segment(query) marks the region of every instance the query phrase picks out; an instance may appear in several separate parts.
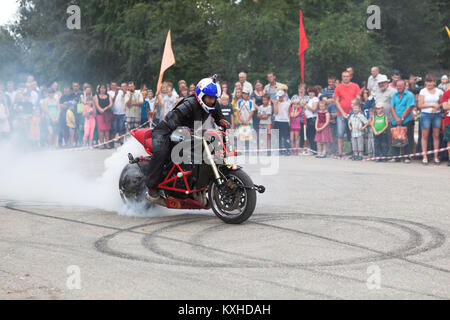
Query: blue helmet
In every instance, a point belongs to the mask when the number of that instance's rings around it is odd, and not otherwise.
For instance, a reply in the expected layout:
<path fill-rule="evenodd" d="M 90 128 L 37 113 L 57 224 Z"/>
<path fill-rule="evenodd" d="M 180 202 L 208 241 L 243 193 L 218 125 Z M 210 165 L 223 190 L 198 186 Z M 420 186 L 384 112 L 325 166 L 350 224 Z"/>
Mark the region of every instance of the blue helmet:
<path fill-rule="evenodd" d="M 215 110 L 215 106 L 210 107 L 202 100 L 205 95 L 213 97 L 220 98 L 221 94 L 221 90 L 220 86 L 216 83 L 215 78 L 203 78 L 197 85 L 195 91 L 195 95 L 197 100 L 202 107 L 207 113 L 211 113 Z"/>

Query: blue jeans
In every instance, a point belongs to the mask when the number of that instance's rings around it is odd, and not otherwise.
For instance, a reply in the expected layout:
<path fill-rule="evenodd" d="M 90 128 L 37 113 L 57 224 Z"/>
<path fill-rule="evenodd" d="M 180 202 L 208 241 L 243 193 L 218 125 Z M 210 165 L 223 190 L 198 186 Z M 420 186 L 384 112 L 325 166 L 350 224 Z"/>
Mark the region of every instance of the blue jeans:
<path fill-rule="evenodd" d="M 112 124 L 112 128 L 113 134 L 119 133 L 117 134 L 123 134 L 126 132 L 125 123 L 125 114 L 121 115 L 114 114 L 114 120 Z"/>
<path fill-rule="evenodd" d="M 437 128 L 441 128 L 441 114 L 439 113 L 428 113 L 422 112 L 420 116 L 420 120 L 421 128 L 424 129 L 430 129 L 430 127 L 437 129 Z"/>
<path fill-rule="evenodd" d="M 337 119 L 337 138 L 344 138 L 346 132 L 347 132 L 347 136 L 350 137 L 349 132 L 348 124 L 348 120 L 343 117 L 342 115 L 338 115 L 336 121 Z"/>

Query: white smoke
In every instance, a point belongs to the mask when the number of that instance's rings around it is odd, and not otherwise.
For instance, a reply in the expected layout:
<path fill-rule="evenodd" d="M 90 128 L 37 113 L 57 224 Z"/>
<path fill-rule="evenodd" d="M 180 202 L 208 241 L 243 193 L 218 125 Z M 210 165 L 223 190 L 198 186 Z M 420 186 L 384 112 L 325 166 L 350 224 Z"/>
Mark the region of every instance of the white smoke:
<path fill-rule="evenodd" d="M 130 138 L 110 156 L 104 160 L 103 166 L 97 162 L 103 161 L 99 153 L 104 151 L 89 151 L 63 150 L 32 152 L 21 150 L 16 144 L 8 143 L 0 145 L 1 154 L 0 159 L 0 199 L 19 201 L 36 201 L 69 206 L 85 206 L 110 211 L 114 211 L 122 215 L 145 216 L 151 216 L 160 215 L 164 210 L 159 208 L 147 210 L 141 207 L 135 207 L 131 208 L 124 205 L 120 197 L 118 186 L 120 174 L 123 168 L 128 162 L 127 154 L 131 153 L 135 156 L 146 155 L 145 151 L 135 138 Z"/>

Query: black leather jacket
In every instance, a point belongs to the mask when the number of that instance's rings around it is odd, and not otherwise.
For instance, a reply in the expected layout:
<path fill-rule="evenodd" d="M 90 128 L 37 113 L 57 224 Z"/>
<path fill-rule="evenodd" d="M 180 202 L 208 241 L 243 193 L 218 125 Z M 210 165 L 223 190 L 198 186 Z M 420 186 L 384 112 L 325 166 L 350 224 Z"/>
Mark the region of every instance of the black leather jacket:
<path fill-rule="evenodd" d="M 196 99 L 195 95 L 191 95 L 178 103 L 166 116 L 163 121 L 170 131 L 174 131 L 177 127 L 182 126 L 189 127 L 192 131 L 194 128 L 194 122 L 197 121 L 205 122 L 209 115 L 201 106 Z M 215 110 L 211 114 L 216 124 L 219 125 L 220 120 L 224 119 L 220 106 L 216 99 Z"/>

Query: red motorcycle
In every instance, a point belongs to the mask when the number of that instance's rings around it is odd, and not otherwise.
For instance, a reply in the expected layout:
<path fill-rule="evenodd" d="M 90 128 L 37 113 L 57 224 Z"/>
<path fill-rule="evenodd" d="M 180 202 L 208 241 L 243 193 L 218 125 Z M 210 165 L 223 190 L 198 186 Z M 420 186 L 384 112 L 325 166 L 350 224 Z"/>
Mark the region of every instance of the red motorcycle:
<path fill-rule="evenodd" d="M 201 136 L 192 135 L 189 128 L 181 127 L 174 131 L 170 136 L 172 155 L 175 148 L 180 157 L 190 154 L 191 160 L 194 155 L 194 161 L 170 161 L 163 166 L 163 172 L 164 180 L 157 186 L 162 198 L 157 204 L 172 209 L 212 209 L 217 216 L 226 223 L 239 224 L 250 218 L 256 206 L 256 192 L 264 193 L 265 187 L 253 184 L 252 180 L 239 166 L 230 163 L 228 159 L 237 155 L 233 148 L 225 131 L 217 130 L 203 131 Z M 144 198 L 147 191 L 145 183 L 149 166 L 149 160 L 152 155 L 152 129 L 135 129 L 130 132 L 143 146 L 149 156 L 134 158 L 132 154 L 128 154 L 129 162 L 122 171 L 119 183 L 120 194 L 125 204 L 133 205 L 143 203 L 148 209 L 155 204 Z M 201 150 L 200 161 L 196 161 L 197 157 Z"/>

